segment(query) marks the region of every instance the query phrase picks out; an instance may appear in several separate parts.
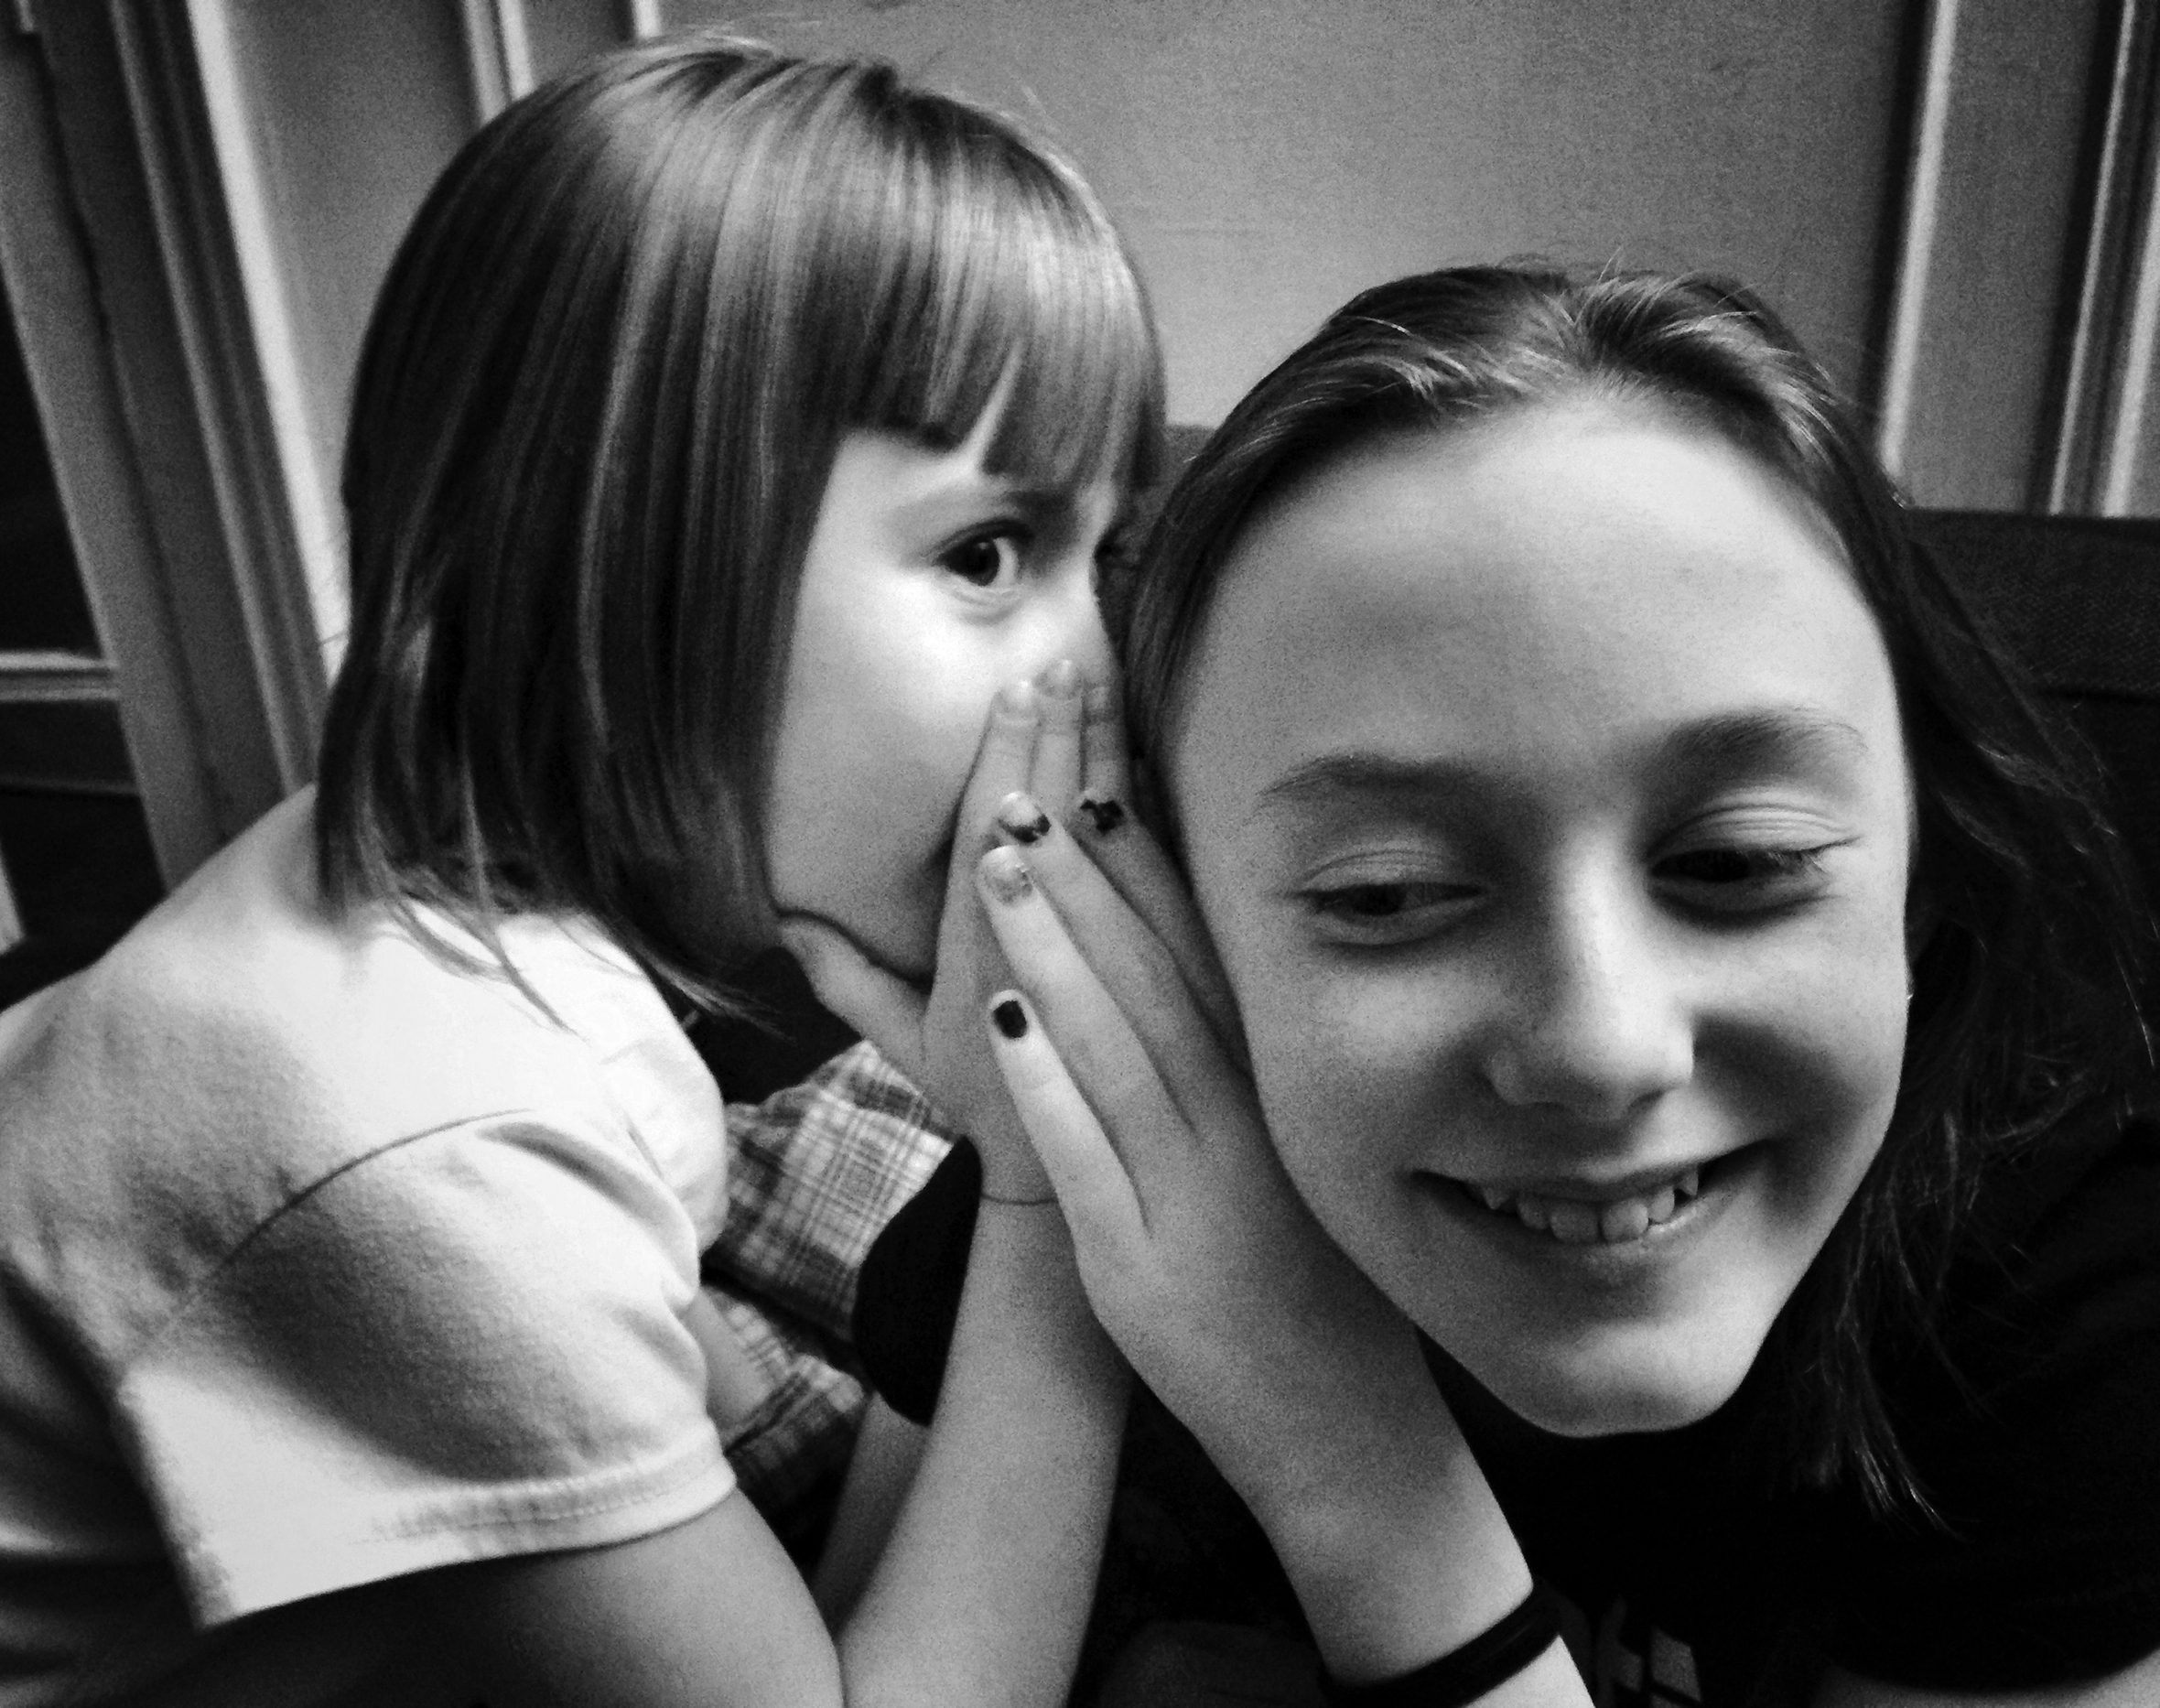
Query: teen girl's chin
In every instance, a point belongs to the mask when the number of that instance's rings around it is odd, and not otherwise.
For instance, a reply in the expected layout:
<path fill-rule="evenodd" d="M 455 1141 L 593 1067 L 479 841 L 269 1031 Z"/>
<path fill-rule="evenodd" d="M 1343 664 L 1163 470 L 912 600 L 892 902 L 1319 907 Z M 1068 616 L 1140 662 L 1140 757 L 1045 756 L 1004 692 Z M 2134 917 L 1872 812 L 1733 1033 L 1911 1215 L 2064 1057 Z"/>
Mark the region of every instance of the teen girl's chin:
<path fill-rule="evenodd" d="M 1496 1398 L 1524 1420 L 1552 1433 L 1579 1437 L 1681 1428 L 1710 1416 L 1736 1392 L 1819 1243 L 1767 1238 L 1761 1212 L 1774 1170 L 1767 1147 L 1752 1147 L 1706 1169 L 1695 1195 L 1667 1219 L 1635 1238 L 1568 1243 L 1477 1201 L 1457 1183 L 1434 1174 L 1412 1175 L 1403 1184 L 1422 1259 L 1405 1266 L 1417 1273 L 1377 1278 L 1421 1328 Z"/>

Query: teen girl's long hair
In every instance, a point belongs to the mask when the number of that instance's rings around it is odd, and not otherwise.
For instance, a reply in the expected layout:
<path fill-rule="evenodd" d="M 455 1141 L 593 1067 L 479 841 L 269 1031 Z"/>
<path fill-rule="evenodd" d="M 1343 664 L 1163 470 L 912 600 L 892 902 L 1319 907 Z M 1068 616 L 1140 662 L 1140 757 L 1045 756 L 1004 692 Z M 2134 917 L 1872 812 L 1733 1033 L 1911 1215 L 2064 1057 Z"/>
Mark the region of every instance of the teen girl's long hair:
<path fill-rule="evenodd" d="M 2101 806 L 2104 790 L 2089 750 L 2042 706 L 2020 672 L 1911 535 L 1901 501 L 1873 455 L 1856 415 L 1766 307 L 1745 288 L 1715 279 L 1626 274 L 1582 278 L 1544 267 L 1469 267 L 1410 277 L 1361 294 L 1253 390 L 1199 454 L 1164 504 L 1137 580 L 1111 600 L 1112 625 L 1126 663 L 1130 722 L 1142 752 L 1161 757 L 1175 741 L 1191 657 L 1226 562 L 1257 503 L 1304 468 L 1378 434 L 1448 428 L 1517 408 L 1583 395 L 1651 399 L 1709 422 L 1805 492 L 1833 527 L 1889 651 L 1920 819 L 1909 909 L 1915 924 L 1914 997 L 1899 1098 L 1879 1156 L 1765 1350 L 1785 1368 L 1784 1459 L 1809 1484 L 1851 1479 L 1877 1508 L 1925 1502 L 1876 1382 L 1876 1357 L 1931 1341 L 1930 1311 L 1982 1169 L 2104 1104 L 2153 1061 L 2135 999 L 2152 934 L 2129 858 Z"/>
<path fill-rule="evenodd" d="M 321 750 L 317 817 L 319 881 L 332 906 L 384 905 L 448 954 L 443 917 L 502 956 L 494 922 L 519 909 L 589 914 L 661 980 L 704 1007 L 729 1007 L 725 970 L 769 935 L 760 816 L 801 567 L 840 438 L 856 427 L 896 430 L 939 448 L 961 443 L 1003 383 L 1009 384 L 988 464 L 1062 485 L 1103 470 L 1145 481 L 1159 453 L 1162 382 L 1150 319 L 1120 243 L 1089 190 L 1059 157 L 987 110 L 908 86 L 879 62 L 794 59 L 733 38 L 697 35 L 595 60 L 509 107 L 459 152 L 420 210 L 384 283 L 362 352 L 343 474 L 354 616 Z"/>

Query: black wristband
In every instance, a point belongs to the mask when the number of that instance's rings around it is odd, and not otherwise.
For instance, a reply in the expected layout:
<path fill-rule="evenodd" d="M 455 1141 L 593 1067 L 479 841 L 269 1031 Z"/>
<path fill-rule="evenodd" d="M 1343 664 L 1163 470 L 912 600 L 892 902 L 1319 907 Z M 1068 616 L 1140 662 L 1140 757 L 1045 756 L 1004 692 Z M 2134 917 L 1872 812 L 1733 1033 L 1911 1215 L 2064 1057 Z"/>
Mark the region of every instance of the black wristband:
<path fill-rule="evenodd" d="M 1552 1595 L 1541 1585 L 1536 1585 L 1519 1606 L 1465 1644 L 1405 1675 L 1364 1684 L 1343 1684 L 1323 1672 L 1321 1681 L 1323 1697 L 1334 1708 L 1463 1708 L 1529 1667 L 1561 1633 Z"/>

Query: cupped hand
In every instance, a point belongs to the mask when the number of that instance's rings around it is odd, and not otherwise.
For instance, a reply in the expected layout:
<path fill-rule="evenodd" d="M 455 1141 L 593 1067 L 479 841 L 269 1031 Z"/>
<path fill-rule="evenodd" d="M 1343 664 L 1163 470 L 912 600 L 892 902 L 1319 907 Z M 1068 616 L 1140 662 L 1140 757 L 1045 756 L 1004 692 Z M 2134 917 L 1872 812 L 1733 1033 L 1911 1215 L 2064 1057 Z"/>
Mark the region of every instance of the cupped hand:
<path fill-rule="evenodd" d="M 1032 681 L 1011 684 L 996 697 L 957 810 L 933 980 L 927 994 L 879 965 L 846 935 L 825 922 L 791 916 L 779 931 L 823 1003 L 872 1042 L 981 1152 L 985 1195 L 1011 1200 L 1042 1200 L 1051 1192 L 984 1040 L 981 1016 L 986 999 L 1010 977 L 972 887 L 977 862 L 999 838 L 997 812 L 1007 796 L 1022 789 L 1065 810 L 1085 789 L 1115 793 L 1124 782 L 1121 734 L 1109 709 L 1116 697 L 1106 685 L 1088 686 L 1070 661 L 1060 661 Z"/>
<path fill-rule="evenodd" d="M 1261 1518 L 1375 1471 L 1374 1443 L 1434 1425 L 1435 1397 L 1407 1322 L 1325 1235 L 1294 1192 L 1266 1135 L 1223 978 L 1173 868 L 1138 822 L 1091 801 L 1064 829 L 1019 800 L 1005 808 L 1006 845 L 982 857 L 979 880 L 990 924 L 1021 990 L 992 1002 L 997 1062 L 1064 1208 L 1090 1302 L 1139 1374 L 1181 1416 Z"/>

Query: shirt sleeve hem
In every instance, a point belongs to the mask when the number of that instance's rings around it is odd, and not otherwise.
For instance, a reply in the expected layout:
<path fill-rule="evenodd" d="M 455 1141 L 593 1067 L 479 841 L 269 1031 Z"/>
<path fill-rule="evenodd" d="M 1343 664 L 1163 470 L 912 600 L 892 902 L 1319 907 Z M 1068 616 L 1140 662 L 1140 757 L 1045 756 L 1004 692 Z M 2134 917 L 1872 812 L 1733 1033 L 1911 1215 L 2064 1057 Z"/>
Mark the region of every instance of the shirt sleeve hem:
<path fill-rule="evenodd" d="M 329 1501 L 310 1514 L 280 1513 L 245 1532 L 226 1531 L 216 1544 L 179 1548 L 196 1623 L 206 1628 L 276 1605 L 447 1565 L 619 1543 L 668 1530 L 705 1513 L 732 1493 L 738 1483 L 714 1432 L 710 1433 L 660 1464 L 570 1478 L 548 1478 L 441 1497 L 412 1498 L 390 1511 L 375 1506 L 361 1509 Z"/>

